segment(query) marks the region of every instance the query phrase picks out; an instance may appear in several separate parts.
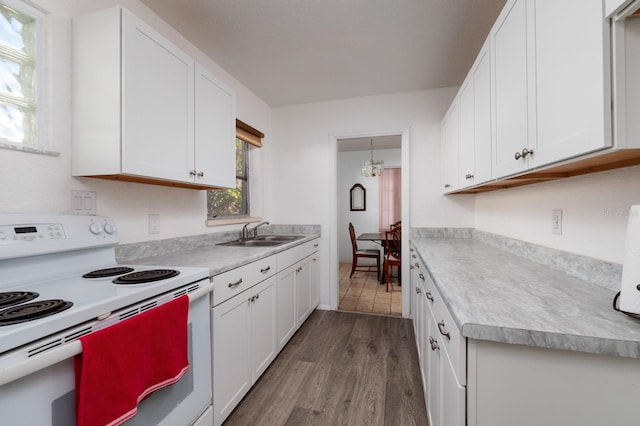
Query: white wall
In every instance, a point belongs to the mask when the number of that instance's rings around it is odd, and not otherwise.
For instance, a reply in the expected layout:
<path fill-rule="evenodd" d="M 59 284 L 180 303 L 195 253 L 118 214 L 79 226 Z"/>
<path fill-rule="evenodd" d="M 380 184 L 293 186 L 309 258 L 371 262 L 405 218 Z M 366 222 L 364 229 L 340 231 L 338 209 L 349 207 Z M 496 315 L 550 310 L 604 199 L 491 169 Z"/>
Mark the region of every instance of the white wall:
<path fill-rule="evenodd" d="M 623 263 L 628 212 L 632 204 L 640 204 L 640 166 L 627 168 L 574 177 L 563 180 L 480 194 L 476 196 L 476 228 L 498 234 L 554 248 L 616 263 Z M 551 209 L 563 209 L 562 235 L 551 234 Z"/>
<path fill-rule="evenodd" d="M 338 258 L 329 259 L 331 244 L 338 232 L 334 211 L 336 188 L 336 152 L 331 143 L 332 135 L 346 137 L 350 134 L 364 135 L 385 132 L 400 132 L 410 127 L 410 138 L 411 226 L 448 226 L 473 227 L 473 197 L 448 198 L 440 196 L 440 121 L 456 92 L 456 88 L 442 89 L 338 100 L 273 109 L 273 136 L 269 149 L 265 151 L 265 164 L 273 165 L 265 169 L 265 214 L 276 223 L 313 223 L 322 225 L 321 304 L 330 304 L 330 288 L 337 286 L 337 271 L 330 270 L 329 265 Z"/>
<path fill-rule="evenodd" d="M 339 152 L 337 156 L 337 205 L 338 257 L 340 263 L 351 263 L 352 259 L 351 243 L 348 232 L 348 223 L 352 222 L 357 235 L 366 232 L 378 232 L 379 224 L 379 192 L 378 177 L 363 177 L 360 172 L 362 162 L 370 158 L 370 151 L 352 151 L 350 152 Z M 366 190 L 366 211 L 350 211 L 349 189 L 356 183 L 360 183 Z M 399 168 L 401 164 L 401 149 L 386 149 L 384 150 L 374 150 L 374 159 L 384 161 L 385 168 Z M 381 245 L 370 242 L 358 242 L 358 248 L 374 248 L 379 249 Z"/>
<path fill-rule="evenodd" d="M 221 228 L 206 228 L 206 191 L 201 191 L 71 177 L 70 147 L 71 141 L 71 129 L 70 100 L 72 87 L 71 64 L 71 17 L 119 4 L 128 8 L 167 38 L 202 64 L 235 90 L 237 95 L 237 117 L 266 133 L 264 143 L 268 146 L 271 133 L 271 108 L 197 49 L 137 0 L 33 0 L 37 5 L 50 12 L 51 30 L 48 36 L 51 53 L 52 94 L 50 100 L 52 114 L 51 149 L 60 153 L 59 158 L 0 149 L 2 184 L 0 188 L 0 212 L 41 212 L 66 213 L 70 211 L 70 190 L 97 191 L 97 214 L 113 217 L 120 230 L 121 242 L 126 243 L 219 231 Z M 256 150 L 251 154 L 252 174 L 252 208 L 255 215 L 262 215 L 263 200 L 262 151 Z M 160 214 L 160 234 L 148 235 L 148 213 Z"/>

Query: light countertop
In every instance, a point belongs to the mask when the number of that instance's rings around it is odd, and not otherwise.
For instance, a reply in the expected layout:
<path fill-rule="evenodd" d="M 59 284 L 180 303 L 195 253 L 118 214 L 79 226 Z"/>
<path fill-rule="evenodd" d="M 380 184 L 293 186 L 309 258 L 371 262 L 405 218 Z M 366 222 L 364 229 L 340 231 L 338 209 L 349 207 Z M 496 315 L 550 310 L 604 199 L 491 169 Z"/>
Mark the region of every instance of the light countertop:
<path fill-rule="evenodd" d="M 463 335 L 468 338 L 557 349 L 627 357 L 640 358 L 640 320 L 634 319 L 612 309 L 612 300 L 616 291 L 574 277 L 565 273 L 515 255 L 472 238 L 453 239 L 441 238 L 415 238 L 412 242 Z"/>

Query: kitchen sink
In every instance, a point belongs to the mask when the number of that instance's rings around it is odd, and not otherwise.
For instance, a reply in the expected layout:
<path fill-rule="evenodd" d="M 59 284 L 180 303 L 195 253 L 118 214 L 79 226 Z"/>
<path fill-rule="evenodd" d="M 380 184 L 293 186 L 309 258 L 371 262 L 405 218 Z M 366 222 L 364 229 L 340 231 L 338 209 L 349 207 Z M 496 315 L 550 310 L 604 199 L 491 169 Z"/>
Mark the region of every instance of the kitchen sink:
<path fill-rule="evenodd" d="M 227 246 L 258 247 L 276 246 L 300 239 L 304 238 L 304 236 L 288 235 L 257 235 L 259 236 L 219 243 L 216 245 Z"/>

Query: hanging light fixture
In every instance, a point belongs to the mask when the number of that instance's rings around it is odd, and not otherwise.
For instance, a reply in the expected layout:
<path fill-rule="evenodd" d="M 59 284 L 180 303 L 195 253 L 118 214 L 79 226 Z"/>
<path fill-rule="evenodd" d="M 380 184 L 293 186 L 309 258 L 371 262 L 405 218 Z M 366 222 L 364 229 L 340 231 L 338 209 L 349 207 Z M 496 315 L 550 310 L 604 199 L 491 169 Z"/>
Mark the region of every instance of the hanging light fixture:
<path fill-rule="evenodd" d="M 379 176 L 383 173 L 384 167 L 384 163 L 382 160 L 374 161 L 373 156 L 373 141 L 371 138 L 370 142 L 371 146 L 371 155 L 370 160 L 363 162 L 361 168 L 361 174 L 366 177 L 375 177 Z"/>

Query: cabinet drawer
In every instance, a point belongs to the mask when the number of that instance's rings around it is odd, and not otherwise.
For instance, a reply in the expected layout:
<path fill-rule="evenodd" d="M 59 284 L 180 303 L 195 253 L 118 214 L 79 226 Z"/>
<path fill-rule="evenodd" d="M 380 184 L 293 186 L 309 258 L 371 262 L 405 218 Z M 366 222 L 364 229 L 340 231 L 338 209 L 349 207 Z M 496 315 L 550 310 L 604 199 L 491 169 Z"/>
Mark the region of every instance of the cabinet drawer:
<path fill-rule="evenodd" d="M 238 268 L 236 268 L 213 277 L 214 288 L 213 305 L 215 306 L 251 287 L 276 273 L 276 254 L 251 263 Z"/>
<path fill-rule="evenodd" d="M 435 325 L 439 333 L 439 339 L 449 358 L 458 382 L 464 386 L 466 383 L 466 340 L 462 335 L 455 323 L 443 300 L 435 286 L 429 274 L 426 274 L 425 296 L 430 300 L 429 307 L 435 320 Z"/>
<path fill-rule="evenodd" d="M 278 270 L 281 271 L 287 268 L 293 264 L 317 251 L 319 246 L 319 239 L 314 239 L 285 251 L 281 252 L 277 254 L 277 260 Z"/>

